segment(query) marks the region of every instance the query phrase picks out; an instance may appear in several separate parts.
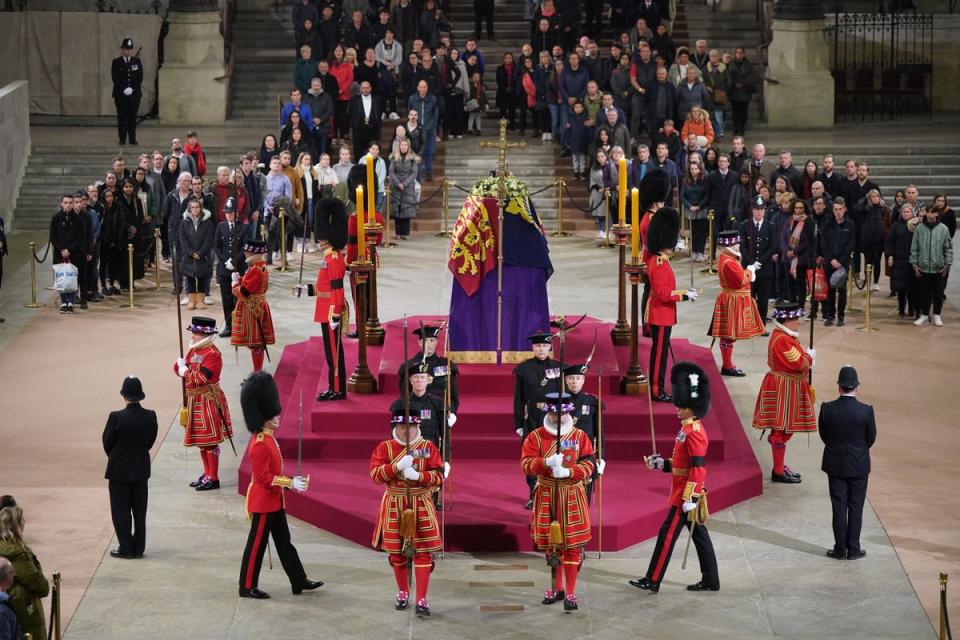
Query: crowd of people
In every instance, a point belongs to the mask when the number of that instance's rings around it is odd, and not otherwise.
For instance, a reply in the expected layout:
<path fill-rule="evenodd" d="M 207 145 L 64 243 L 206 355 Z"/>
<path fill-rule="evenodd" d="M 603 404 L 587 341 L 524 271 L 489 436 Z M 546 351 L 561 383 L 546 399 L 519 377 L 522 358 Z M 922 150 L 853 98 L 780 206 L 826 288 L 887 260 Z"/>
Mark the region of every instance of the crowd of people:
<path fill-rule="evenodd" d="M 25 521 L 23 510 L 12 496 L 3 494 L 0 498 L 0 638 L 20 638 L 27 634 L 36 640 L 44 640 L 48 637 L 42 599 L 49 595 L 50 585 L 34 552 L 24 539 Z"/>

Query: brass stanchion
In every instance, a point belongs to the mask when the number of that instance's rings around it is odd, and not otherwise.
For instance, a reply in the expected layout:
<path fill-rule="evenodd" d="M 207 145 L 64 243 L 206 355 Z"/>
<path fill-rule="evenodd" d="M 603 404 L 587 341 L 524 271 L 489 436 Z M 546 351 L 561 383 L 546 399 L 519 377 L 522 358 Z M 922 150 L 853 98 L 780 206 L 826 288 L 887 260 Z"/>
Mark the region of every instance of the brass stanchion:
<path fill-rule="evenodd" d="M 280 266 L 275 270 L 279 272 L 288 272 L 286 239 L 285 226 L 285 220 L 286 216 L 284 208 L 280 208 L 279 210 L 280 256 Z"/>
<path fill-rule="evenodd" d="M 558 178 L 556 181 L 557 197 L 557 210 L 558 214 L 557 219 L 557 230 L 550 236 L 557 237 L 567 237 L 572 234 L 563 230 L 563 191 L 566 185 L 564 178 Z"/>
<path fill-rule="evenodd" d="M 939 577 L 940 604 L 939 611 L 939 632 L 938 636 L 939 640 L 950 640 L 951 634 L 947 609 L 947 590 L 948 574 L 945 572 L 940 572 Z"/>
<path fill-rule="evenodd" d="M 715 246 L 713 230 L 714 216 L 714 210 L 709 210 L 707 215 L 708 225 L 708 253 L 709 255 L 706 269 L 701 270 L 702 273 L 712 274 L 716 274 L 717 272 L 715 268 Z M 692 223 L 691 225 L 691 252 L 692 250 Z"/>
<path fill-rule="evenodd" d="M 53 640 L 61 640 L 62 636 L 61 623 L 61 575 L 59 571 L 52 574 L 54 584 L 51 599 L 51 610 L 53 633 Z"/>
<path fill-rule="evenodd" d="M 872 292 L 871 288 L 867 285 L 866 290 L 865 321 L 865 325 L 857 330 L 864 332 L 872 332 L 878 329 L 871 327 L 871 320 Z M 867 264 L 865 268 L 866 270 L 866 276 L 868 285 L 872 281 L 873 271 L 873 264 Z"/>
<path fill-rule="evenodd" d="M 605 248 L 609 246 L 609 228 L 610 216 L 609 212 L 610 204 L 610 192 L 606 189 L 604 192 L 604 218 L 606 231 L 603 240 L 597 244 L 598 247 Z"/>
<path fill-rule="evenodd" d="M 618 247 L 618 313 L 615 325 L 611 331 L 611 338 L 614 345 L 629 345 L 631 338 L 631 330 L 626 320 L 626 280 L 625 275 L 626 253 L 626 245 L 632 233 L 632 224 L 618 224 L 613 227 Z"/>
<path fill-rule="evenodd" d="M 387 180 L 385 186 L 385 209 L 383 217 L 384 219 L 384 238 L 381 246 L 389 248 L 397 246 L 397 243 L 391 240 L 390 231 L 391 194 L 391 190 L 389 184 L 389 180 Z"/>
<path fill-rule="evenodd" d="M 159 228 L 155 228 L 154 233 L 154 260 L 156 284 L 155 288 L 158 292 L 161 288 L 160 279 L 160 264 L 161 260 L 160 241 L 161 234 Z"/>
<path fill-rule="evenodd" d="M 853 304 L 854 293 L 856 289 L 855 285 L 854 266 L 855 254 L 851 254 L 850 267 L 848 270 L 848 274 L 846 286 L 847 286 L 847 298 L 846 313 L 859 313 L 860 310 L 855 308 Z"/>
<path fill-rule="evenodd" d="M 449 186 L 454 183 L 444 176 L 442 183 L 442 226 L 441 231 L 435 234 L 436 237 L 450 237 L 451 233 L 449 230 L 449 218 L 448 214 L 449 202 Z"/>
<path fill-rule="evenodd" d="M 31 274 L 31 303 L 23 305 L 26 308 L 39 308 L 43 306 L 37 303 L 36 265 L 35 242 L 29 242 Z"/>
<path fill-rule="evenodd" d="M 128 304 L 125 308 L 133 309 L 138 307 L 134 302 L 134 268 L 133 264 L 134 254 L 134 246 L 132 243 L 128 243 L 127 247 L 128 251 Z"/>

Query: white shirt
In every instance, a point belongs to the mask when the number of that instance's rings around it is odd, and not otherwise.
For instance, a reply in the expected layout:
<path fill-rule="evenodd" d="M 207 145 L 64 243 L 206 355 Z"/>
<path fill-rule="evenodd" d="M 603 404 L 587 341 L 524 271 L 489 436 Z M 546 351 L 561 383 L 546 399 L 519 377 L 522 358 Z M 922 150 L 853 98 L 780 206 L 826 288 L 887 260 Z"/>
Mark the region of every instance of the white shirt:
<path fill-rule="evenodd" d="M 365 117 L 368 118 L 370 117 L 372 108 L 372 95 L 363 96 L 361 93 L 361 99 Z"/>

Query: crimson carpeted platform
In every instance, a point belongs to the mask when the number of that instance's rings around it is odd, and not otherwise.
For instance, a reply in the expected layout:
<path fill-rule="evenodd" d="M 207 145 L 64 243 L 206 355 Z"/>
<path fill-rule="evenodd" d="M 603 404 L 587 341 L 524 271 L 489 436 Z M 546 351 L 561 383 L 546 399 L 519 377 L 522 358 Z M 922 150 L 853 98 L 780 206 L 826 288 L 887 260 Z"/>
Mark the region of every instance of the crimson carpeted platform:
<path fill-rule="evenodd" d="M 313 486 L 306 494 L 287 493 L 287 511 L 294 516 L 360 544 L 369 545 L 382 490 L 369 479 L 369 457 L 378 442 L 390 437 L 388 405 L 399 395 L 397 371 L 402 360 L 401 321 L 388 322 L 385 346 L 368 348 L 370 369 L 379 373 L 380 395 L 352 395 L 342 402 L 315 402 L 316 393 L 326 388 L 326 369 L 320 337 L 286 347 L 276 370 L 284 410 L 277 436 L 283 452 L 286 473 L 294 474 L 297 449 L 297 405 L 301 389 L 303 398 L 303 473 L 311 475 Z M 513 365 L 460 365 L 461 402 L 457 423 L 452 432 L 452 502 L 446 511 L 446 549 L 454 551 L 508 551 L 532 549 L 528 533 L 527 489 L 519 465 L 520 444 L 512 424 Z M 603 481 L 603 549 L 620 550 L 655 535 L 664 515 L 670 475 L 648 471 L 641 460 L 651 452 L 648 398 L 616 395 L 620 374 L 628 364 L 628 349 L 611 345 L 609 324 L 588 318 L 569 334 L 565 354 L 566 362 L 584 361 L 597 337 L 597 345 L 586 390 L 597 393 L 599 373 L 603 381 L 606 474 Z M 710 437 L 707 484 L 713 512 L 762 493 L 761 472 L 710 352 L 680 339 L 672 341 L 677 359 L 698 362 L 709 374 L 713 392 L 713 407 L 705 422 Z M 668 457 L 679 426 L 673 405 L 653 403 L 658 452 Z M 349 372 L 356 361 L 357 341 L 343 343 Z M 249 461 L 245 456 L 239 471 L 239 489 L 244 492 L 249 482 Z M 598 497 L 595 491 L 592 510 L 595 549 L 598 542 Z M 440 323 L 440 317 L 410 317 L 410 329 L 429 322 Z M 650 341 L 641 339 L 641 360 L 645 370 Z M 409 336 L 409 354 L 417 353 L 416 337 Z"/>

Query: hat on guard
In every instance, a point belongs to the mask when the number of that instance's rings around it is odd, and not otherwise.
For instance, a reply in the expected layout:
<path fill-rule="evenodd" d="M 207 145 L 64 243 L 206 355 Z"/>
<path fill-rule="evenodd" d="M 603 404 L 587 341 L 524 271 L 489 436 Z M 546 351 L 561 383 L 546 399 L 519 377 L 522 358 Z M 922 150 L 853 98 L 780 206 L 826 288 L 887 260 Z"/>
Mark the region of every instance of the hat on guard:
<path fill-rule="evenodd" d="M 120 46 L 121 49 L 129 50 L 133 50 L 133 42 L 131 38 L 124 38 Z"/>
<path fill-rule="evenodd" d="M 347 185 L 347 189 L 350 202 L 356 205 L 356 187 L 361 186 L 366 192 L 367 186 L 366 164 L 355 164 L 350 170 L 348 174 Z"/>
<path fill-rule="evenodd" d="M 227 198 L 227 199 L 224 205 L 224 213 L 235 213 L 236 208 L 235 197 L 231 196 Z"/>
<path fill-rule="evenodd" d="M 680 216 L 678 211 L 671 207 L 663 207 L 654 214 L 651 220 L 647 231 L 646 242 L 647 249 L 652 255 L 667 249 L 674 249 L 679 238 L 680 226 Z"/>
<path fill-rule="evenodd" d="M 588 369 L 588 365 L 582 363 L 578 363 L 565 366 L 564 371 L 564 376 L 575 375 L 585 375 Z"/>
<path fill-rule="evenodd" d="M 279 415 L 282 410 L 278 391 L 273 375 L 259 370 L 246 379 L 241 388 L 241 408 L 248 431 L 255 433 L 262 431 L 264 423 Z"/>
<path fill-rule="evenodd" d="M 758 195 L 753 198 L 751 207 L 754 209 L 766 209 L 766 202 L 762 196 Z"/>
<path fill-rule="evenodd" d="M 676 407 L 683 409 L 690 409 L 699 418 L 704 418 L 709 412 L 711 400 L 711 395 L 708 377 L 702 368 L 691 362 L 683 361 L 675 364 L 671 371 L 671 382 L 673 401 Z"/>
<path fill-rule="evenodd" d="M 425 374 L 429 375 L 430 371 L 430 367 L 425 363 L 418 361 L 408 364 L 406 372 L 408 376 L 411 376 L 421 374 Z"/>
<path fill-rule="evenodd" d="M 267 253 L 267 246 L 264 241 L 256 239 L 246 240 L 243 250 L 246 253 L 263 254 Z"/>
<path fill-rule="evenodd" d="M 420 417 L 412 413 L 408 416 L 406 410 L 402 407 L 393 410 L 391 421 L 391 425 L 405 424 L 418 425 L 420 424 Z"/>
<path fill-rule="evenodd" d="M 203 316 L 194 316 L 186 329 L 192 333 L 199 334 L 211 335 L 218 332 L 215 319 Z"/>
<path fill-rule="evenodd" d="M 641 212 L 651 208 L 656 202 L 666 202 L 670 187 L 670 180 L 666 172 L 661 169 L 653 169 L 645 174 L 639 184 L 640 196 L 640 206 Z"/>
<path fill-rule="evenodd" d="M 435 339 L 439 337 L 440 327 L 434 326 L 423 326 L 412 331 L 412 333 L 422 340 L 428 338 L 433 338 Z"/>
<path fill-rule="evenodd" d="M 718 237 L 717 244 L 721 246 L 731 246 L 740 244 L 741 241 L 739 231 L 735 230 L 726 230 L 719 232 Z"/>
<path fill-rule="evenodd" d="M 805 315 L 803 307 L 799 304 L 794 302 L 783 302 L 776 305 L 773 314 L 774 319 L 780 322 L 787 320 L 794 320 L 802 318 Z"/>
<path fill-rule="evenodd" d="M 552 334 L 548 332 L 539 332 L 529 336 L 527 338 L 533 345 L 540 344 L 552 344 Z"/>
<path fill-rule="evenodd" d="M 571 395 L 565 392 L 561 394 L 556 392 L 550 392 L 545 394 L 545 403 L 547 412 L 552 413 L 563 413 L 568 414 L 572 412 L 574 408 Z"/>
<path fill-rule="evenodd" d="M 335 198 L 322 198 L 317 205 L 317 218 L 315 226 L 315 234 L 317 239 L 327 241 L 334 250 L 342 251 L 347 243 L 347 217 L 346 208 L 343 202 Z"/>
<path fill-rule="evenodd" d="M 120 393 L 122 397 L 128 400 L 138 402 L 144 399 L 145 395 L 143 391 L 142 384 L 139 378 L 133 375 L 129 375 L 124 379 Z"/>
<path fill-rule="evenodd" d="M 840 370 L 837 383 L 839 387 L 846 389 L 853 389 L 858 387 L 860 383 L 857 371 L 852 365 L 844 365 Z"/>

